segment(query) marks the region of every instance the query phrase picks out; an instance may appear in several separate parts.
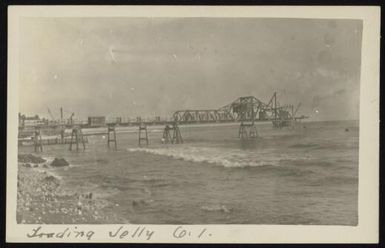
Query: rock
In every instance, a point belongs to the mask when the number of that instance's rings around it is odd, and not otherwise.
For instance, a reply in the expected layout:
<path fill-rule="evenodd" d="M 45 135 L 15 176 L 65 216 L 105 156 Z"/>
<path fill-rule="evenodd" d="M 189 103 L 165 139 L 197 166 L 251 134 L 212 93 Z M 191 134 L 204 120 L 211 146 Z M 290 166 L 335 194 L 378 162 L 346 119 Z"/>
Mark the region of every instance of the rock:
<path fill-rule="evenodd" d="M 93 193 L 91 192 L 85 195 L 86 200 L 87 199 L 92 199 L 93 195 Z"/>
<path fill-rule="evenodd" d="M 40 157 L 35 156 L 31 154 L 19 154 L 18 157 L 18 161 L 24 163 L 32 163 L 37 164 L 46 162 L 46 160 Z"/>
<path fill-rule="evenodd" d="M 52 161 L 51 166 L 56 167 L 70 166 L 69 165 L 69 164 L 65 159 L 61 158 L 56 158 Z"/>
<path fill-rule="evenodd" d="M 48 165 L 47 164 L 43 164 L 42 168 L 43 167 L 44 168 L 48 168 Z"/>
<path fill-rule="evenodd" d="M 49 176 L 47 176 L 44 178 L 43 179 L 44 182 L 48 183 L 50 182 L 58 185 L 59 183 L 60 185 L 59 181 L 60 180 L 55 177 L 51 175 Z"/>
<path fill-rule="evenodd" d="M 31 168 L 31 164 L 27 163 L 22 165 L 27 168 Z"/>

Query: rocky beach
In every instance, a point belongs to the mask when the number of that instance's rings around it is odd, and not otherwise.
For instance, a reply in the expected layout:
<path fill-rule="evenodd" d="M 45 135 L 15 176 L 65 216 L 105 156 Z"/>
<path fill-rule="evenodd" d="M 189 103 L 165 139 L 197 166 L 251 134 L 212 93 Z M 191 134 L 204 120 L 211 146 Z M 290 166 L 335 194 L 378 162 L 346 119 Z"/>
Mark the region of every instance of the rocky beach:
<path fill-rule="evenodd" d="M 50 164 L 46 159 L 30 154 L 19 154 L 18 159 L 18 178 L 17 209 L 17 222 L 24 224 L 65 224 L 82 223 L 87 224 L 110 223 L 127 223 L 128 221 L 117 216 L 110 210 L 114 207 L 109 202 L 103 199 L 99 199 L 93 192 L 74 192 L 64 187 L 60 179 L 52 173 L 50 169 L 63 166 L 70 166 L 68 162 L 62 158 L 55 158 Z"/>

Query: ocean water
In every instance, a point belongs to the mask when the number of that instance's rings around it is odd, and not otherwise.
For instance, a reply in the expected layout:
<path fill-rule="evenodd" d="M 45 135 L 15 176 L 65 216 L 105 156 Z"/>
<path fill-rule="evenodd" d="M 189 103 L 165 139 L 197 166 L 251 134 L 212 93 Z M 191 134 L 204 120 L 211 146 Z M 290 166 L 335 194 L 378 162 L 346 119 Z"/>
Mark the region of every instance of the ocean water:
<path fill-rule="evenodd" d="M 110 210 L 132 223 L 149 224 L 293 224 L 316 225 L 356 225 L 358 221 L 358 156 L 359 134 L 358 121 L 341 121 L 337 122 L 306 122 L 298 124 L 295 128 L 273 129 L 271 123 L 257 125 L 259 136 L 255 141 L 242 141 L 237 137 L 239 124 L 188 126 L 180 126 L 185 144 L 161 144 L 162 127 L 149 127 L 149 135 L 150 143 L 148 147 L 138 147 L 138 135 L 137 128 L 118 128 L 118 151 L 108 149 L 106 137 L 102 135 L 89 136 L 86 151 L 72 152 L 68 150 L 68 145 L 56 145 L 46 146 L 40 156 L 51 158 L 62 157 L 70 161 L 71 167 L 49 169 L 59 176 L 66 187 L 83 192 L 93 192 L 96 197 L 105 199 L 113 203 Z M 33 147 L 22 147 L 19 152 L 31 152 Z"/>

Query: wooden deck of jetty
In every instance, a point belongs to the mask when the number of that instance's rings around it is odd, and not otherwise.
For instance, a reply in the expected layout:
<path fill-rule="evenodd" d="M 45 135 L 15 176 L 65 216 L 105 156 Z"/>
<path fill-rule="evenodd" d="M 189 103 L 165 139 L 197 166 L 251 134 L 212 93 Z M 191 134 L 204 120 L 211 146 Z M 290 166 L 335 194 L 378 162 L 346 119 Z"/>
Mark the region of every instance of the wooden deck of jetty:
<path fill-rule="evenodd" d="M 42 138 L 41 140 L 41 144 L 44 145 L 49 145 L 66 144 L 71 144 L 71 137 L 66 137 L 62 139 L 59 137 L 54 138 L 50 137 L 48 138 Z M 34 144 L 34 142 L 33 138 L 31 139 L 19 139 L 18 141 L 18 145 L 21 146 L 33 146 Z M 88 144 L 88 140 L 86 136 L 84 136 L 84 142 Z"/>

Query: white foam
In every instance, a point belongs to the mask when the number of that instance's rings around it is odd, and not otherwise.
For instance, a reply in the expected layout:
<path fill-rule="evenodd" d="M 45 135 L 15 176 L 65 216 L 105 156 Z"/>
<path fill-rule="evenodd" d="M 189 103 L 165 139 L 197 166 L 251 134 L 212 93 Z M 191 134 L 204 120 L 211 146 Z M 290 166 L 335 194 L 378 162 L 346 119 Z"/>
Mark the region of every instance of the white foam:
<path fill-rule="evenodd" d="M 213 212 L 222 212 L 229 213 L 230 211 L 230 209 L 224 205 L 209 205 L 207 206 L 205 205 L 201 207 L 201 209 L 206 211 Z"/>
<path fill-rule="evenodd" d="M 35 170 L 39 172 L 40 173 L 44 173 L 48 176 L 52 176 L 58 179 L 59 180 L 60 180 L 64 179 L 55 172 L 51 170 L 39 168 L 40 167 L 35 167 L 37 168 L 32 168 Z"/>
<path fill-rule="evenodd" d="M 204 147 L 190 147 L 182 146 L 178 147 L 174 146 L 175 147 L 157 148 L 129 148 L 128 152 L 144 152 L 157 155 L 166 156 L 175 159 L 180 159 L 191 162 L 215 164 L 226 167 L 242 167 L 272 166 L 278 166 L 281 159 L 287 159 L 288 158 L 277 155 L 273 156 L 264 154 L 259 159 L 257 153 L 244 151 L 239 149 L 222 148 Z"/>

